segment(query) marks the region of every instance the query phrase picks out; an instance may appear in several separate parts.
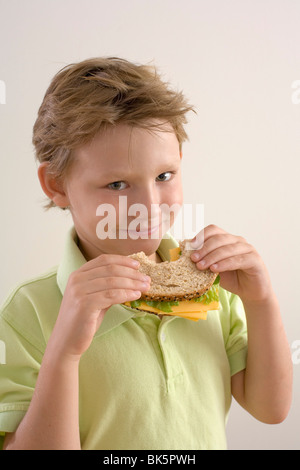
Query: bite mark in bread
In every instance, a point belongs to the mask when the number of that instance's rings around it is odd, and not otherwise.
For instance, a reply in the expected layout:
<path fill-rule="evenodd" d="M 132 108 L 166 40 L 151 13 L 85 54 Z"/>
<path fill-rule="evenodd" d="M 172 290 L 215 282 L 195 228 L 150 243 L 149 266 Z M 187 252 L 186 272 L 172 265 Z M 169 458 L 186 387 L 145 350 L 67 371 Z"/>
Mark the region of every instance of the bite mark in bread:
<path fill-rule="evenodd" d="M 218 274 L 210 271 L 209 269 L 201 271 L 197 268 L 195 263 L 190 259 L 191 251 L 186 248 L 186 242 L 190 240 L 184 240 L 179 243 L 181 250 L 181 256 L 175 261 L 165 261 L 158 263 L 148 258 L 143 251 L 129 256 L 140 262 L 139 271 L 151 277 L 151 282 L 150 289 L 146 292 L 142 292 L 140 300 L 167 301 L 188 300 L 199 297 L 209 290 L 212 286 Z"/>

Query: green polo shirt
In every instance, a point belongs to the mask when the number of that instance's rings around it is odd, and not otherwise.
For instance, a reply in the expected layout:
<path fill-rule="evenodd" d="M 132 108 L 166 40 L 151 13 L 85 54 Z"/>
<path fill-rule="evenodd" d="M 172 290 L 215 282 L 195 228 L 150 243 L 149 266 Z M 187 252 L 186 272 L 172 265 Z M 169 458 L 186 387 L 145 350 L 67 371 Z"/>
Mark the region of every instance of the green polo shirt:
<path fill-rule="evenodd" d="M 118 304 L 109 309 L 89 348 L 82 356 L 79 368 L 79 397 L 80 435 L 83 449 L 145 449 L 150 450 L 177 449 L 226 449 L 225 426 L 231 402 L 231 376 L 246 367 L 247 337 L 245 316 L 242 304 L 238 297 L 220 288 L 220 310 L 208 312 L 208 320 L 196 322 L 178 317 L 160 317 Z M 0 359 L 0 434 L 15 431 L 29 407 L 44 352 L 55 323 L 69 275 L 86 262 L 78 247 L 76 234 L 73 228 L 68 235 L 61 263 L 43 275 L 22 284 L 13 291 L 2 307 L 0 317 L 0 343 L 5 354 Z M 158 252 L 163 260 L 168 260 L 169 249 L 179 245 L 169 234 L 160 244 Z"/>

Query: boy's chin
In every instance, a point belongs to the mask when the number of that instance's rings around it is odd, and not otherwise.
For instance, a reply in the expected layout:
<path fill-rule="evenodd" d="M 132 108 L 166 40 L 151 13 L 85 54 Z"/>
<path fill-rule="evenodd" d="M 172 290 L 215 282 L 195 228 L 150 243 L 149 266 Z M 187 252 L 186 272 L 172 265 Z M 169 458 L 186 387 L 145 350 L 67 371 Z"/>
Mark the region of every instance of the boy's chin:
<path fill-rule="evenodd" d="M 128 238 L 126 239 L 121 239 L 105 240 L 98 245 L 101 250 L 106 252 L 117 253 L 126 256 L 143 251 L 147 256 L 149 256 L 156 252 L 161 242 L 162 237 L 153 239 L 149 238 L 148 239 L 138 238 Z M 105 245 L 105 250 L 102 249 Z"/>
<path fill-rule="evenodd" d="M 128 238 L 127 240 L 121 240 L 126 243 L 126 248 L 131 252 L 127 254 L 129 254 L 138 253 L 136 252 L 143 251 L 148 256 L 157 250 L 160 244 L 162 237 L 158 237 L 160 238 L 140 238 L 132 239 Z"/>

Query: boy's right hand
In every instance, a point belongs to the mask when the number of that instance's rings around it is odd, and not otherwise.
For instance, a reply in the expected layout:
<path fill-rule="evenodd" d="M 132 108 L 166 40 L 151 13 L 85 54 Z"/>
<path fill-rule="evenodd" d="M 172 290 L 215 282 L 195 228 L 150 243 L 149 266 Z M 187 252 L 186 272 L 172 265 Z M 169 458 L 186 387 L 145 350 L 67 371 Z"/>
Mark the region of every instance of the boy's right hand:
<path fill-rule="evenodd" d="M 57 320 L 51 337 L 52 343 L 57 353 L 66 355 L 73 359 L 78 360 L 91 344 L 92 340 L 102 321 L 107 310 L 113 305 L 139 299 L 142 291 L 147 291 L 150 287 L 150 279 L 147 275 L 148 281 L 142 280 L 146 277 L 139 272 L 134 260 L 126 256 L 111 254 L 103 254 L 86 263 L 70 275 L 63 298 Z"/>

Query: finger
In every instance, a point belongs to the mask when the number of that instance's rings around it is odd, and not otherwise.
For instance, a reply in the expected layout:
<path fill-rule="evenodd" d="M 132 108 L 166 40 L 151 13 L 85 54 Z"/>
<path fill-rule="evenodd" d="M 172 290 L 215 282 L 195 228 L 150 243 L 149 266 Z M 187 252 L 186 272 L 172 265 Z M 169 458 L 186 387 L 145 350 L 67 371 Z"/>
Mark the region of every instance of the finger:
<path fill-rule="evenodd" d="M 228 271 L 242 270 L 245 271 L 250 269 L 254 267 L 254 253 L 244 253 L 240 254 L 226 258 L 210 265 L 209 268 L 212 272 L 216 272 L 220 273 Z"/>
<path fill-rule="evenodd" d="M 195 250 L 199 249 L 202 247 L 206 240 L 215 235 L 223 233 L 227 233 L 224 230 L 219 227 L 215 225 L 211 224 L 206 227 L 199 232 L 191 241 L 191 248 Z"/>
<path fill-rule="evenodd" d="M 91 294 L 88 298 L 90 307 L 88 307 L 92 310 L 98 309 L 103 309 L 111 307 L 112 305 L 125 303 L 130 301 L 137 300 L 141 297 L 141 291 L 137 290 L 125 289 L 111 289 Z"/>
<path fill-rule="evenodd" d="M 217 248 L 210 252 L 198 262 L 197 262 L 196 266 L 200 269 L 207 269 L 213 265 L 219 265 L 220 262 L 227 259 L 239 257 L 239 256 L 250 253 L 253 251 L 251 246 L 241 242 L 237 242 L 235 243 L 221 246 Z"/>
<path fill-rule="evenodd" d="M 236 243 L 240 241 L 240 239 L 234 236 L 227 233 L 220 233 L 222 234 L 217 234 L 213 236 L 206 240 L 206 241 L 202 247 L 194 252 L 191 256 L 191 259 L 196 262 L 206 257 L 209 253 L 213 251 L 219 247 L 229 245 Z"/>
<path fill-rule="evenodd" d="M 114 254 L 102 254 L 97 257 L 89 261 L 83 265 L 80 269 L 82 272 L 87 271 L 94 268 L 102 266 L 106 266 L 117 265 L 130 267 L 134 269 L 138 269 L 140 263 L 138 261 L 131 258 L 127 256 Z"/>
<path fill-rule="evenodd" d="M 136 291 L 145 292 L 150 289 L 150 282 L 146 282 L 136 279 L 132 279 L 121 277 L 106 277 L 102 278 L 97 278 L 85 284 L 84 293 L 87 295 L 93 294 L 97 292 L 101 292 L 117 290 L 123 289 Z"/>
<path fill-rule="evenodd" d="M 98 266 L 86 272 L 86 277 L 87 281 L 99 278 L 108 277 L 121 277 L 133 279 L 138 280 L 151 280 L 150 277 L 140 272 L 138 269 L 127 266 L 117 264 L 113 265 L 109 264 L 111 265 Z"/>

